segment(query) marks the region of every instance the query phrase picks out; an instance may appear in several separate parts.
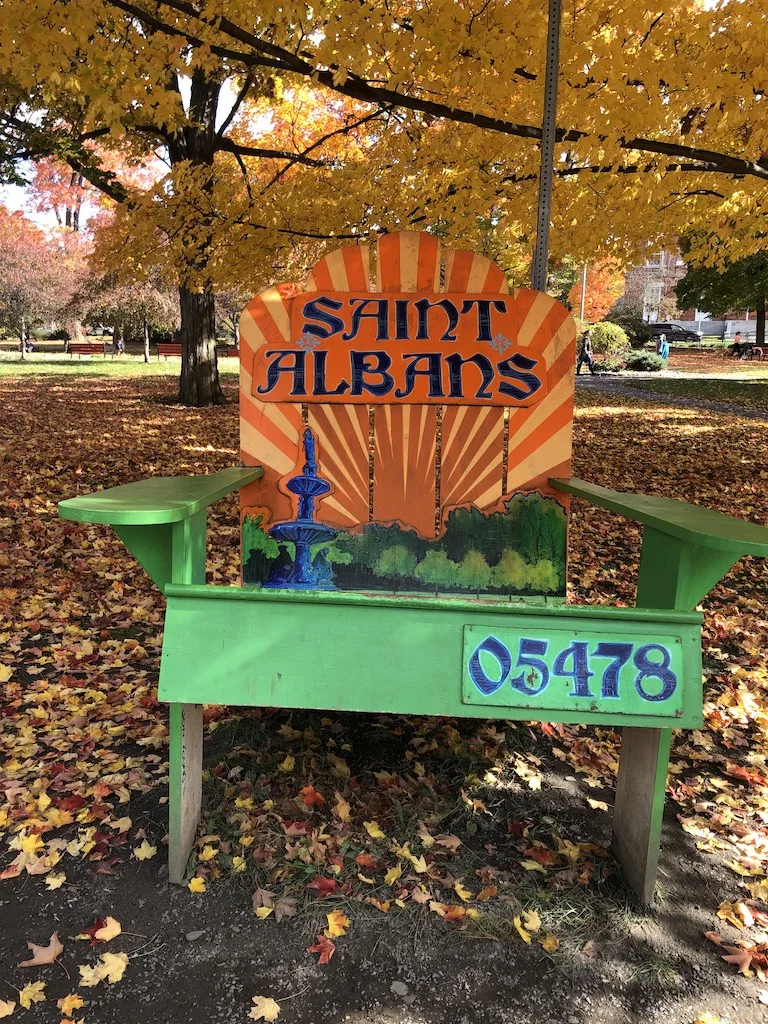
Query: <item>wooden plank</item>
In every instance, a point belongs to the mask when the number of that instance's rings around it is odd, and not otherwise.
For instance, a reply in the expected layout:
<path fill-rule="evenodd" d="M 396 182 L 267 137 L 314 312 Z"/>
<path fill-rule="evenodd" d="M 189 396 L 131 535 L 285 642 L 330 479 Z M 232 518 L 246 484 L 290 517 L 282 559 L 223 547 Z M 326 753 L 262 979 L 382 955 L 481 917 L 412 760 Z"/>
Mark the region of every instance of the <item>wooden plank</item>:
<path fill-rule="evenodd" d="M 202 793 L 203 704 L 174 703 L 170 705 L 169 797 L 169 882 L 176 884 L 183 884 L 186 867 L 194 842 L 200 817 Z"/>
<path fill-rule="evenodd" d="M 235 705 L 296 707 L 411 714 L 532 719 L 610 724 L 657 725 L 666 719 L 657 702 L 648 699 L 639 710 L 633 702 L 628 713 L 605 710 L 520 707 L 466 703 L 462 698 L 465 625 L 502 630 L 520 622 L 538 635 L 556 628 L 578 634 L 583 628 L 610 639 L 623 632 L 652 644 L 658 636 L 679 636 L 682 650 L 682 714 L 674 718 L 678 726 L 699 727 L 702 720 L 700 694 L 700 622 L 637 616 L 632 609 L 613 609 L 607 617 L 600 608 L 577 609 L 562 607 L 546 611 L 520 606 L 480 606 L 471 603 L 433 602 L 427 609 L 417 600 L 405 607 L 403 599 L 367 599 L 359 595 L 328 594 L 305 604 L 294 599 L 297 593 L 175 586 L 170 588 L 162 659 L 159 696 L 163 700 L 195 702 L 212 699 Z"/>
<path fill-rule="evenodd" d="M 716 511 L 674 499 L 616 491 L 575 478 L 552 479 L 551 484 L 558 489 L 647 525 L 688 543 L 721 551 L 734 553 L 737 558 L 746 555 L 768 556 L 768 528 Z"/>
<path fill-rule="evenodd" d="M 181 477 L 154 477 L 62 501 L 58 504 L 59 516 L 73 521 L 117 525 L 147 525 L 179 522 L 194 515 L 219 499 L 262 476 L 261 467 L 246 468 L 230 468 L 208 475 Z"/>
<path fill-rule="evenodd" d="M 660 845 L 667 774 L 672 735 L 672 729 L 625 727 L 622 731 L 622 742 L 612 825 L 613 834 L 612 849 L 622 868 L 626 880 L 643 903 L 649 904 L 653 902 L 660 852 Z"/>

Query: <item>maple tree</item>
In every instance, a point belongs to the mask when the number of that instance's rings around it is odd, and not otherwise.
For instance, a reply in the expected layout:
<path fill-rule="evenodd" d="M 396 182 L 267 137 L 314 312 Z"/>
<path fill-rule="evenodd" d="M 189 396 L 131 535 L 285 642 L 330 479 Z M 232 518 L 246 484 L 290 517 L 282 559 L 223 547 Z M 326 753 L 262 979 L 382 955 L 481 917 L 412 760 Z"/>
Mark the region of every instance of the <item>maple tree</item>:
<path fill-rule="evenodd" d="M 594 323 L 604 319 L 624 291 L 624 274 L 615 266 L 605 261 L 587 268 L 584 308 L 584 320 Z M 580 312 L 582 296 L 582 280 L 580 276 L 568 293 L 568 302 L 575 315 Z"/>
<path fill-rule="evenodd" d="M 18 177 L 18 159 L 58 157 L 87 182 L 120 204 L 111 248 L 136 270 L 162 257 L 179 280 L 183 345 L 181 398 L 190 405 L 217 402 L 221 395 L 215 364 L 213 296 L 216 289 L 277 276 L 306 264 L 306 240 L 406 226 L 429 226 L 522 271 L 532 244 L 546 27 L 541 2 L 465 4 L 444 0 L 433 4 L 335 1 L 310 12 L 279 2 L 188 0 L 74 0 L 66 5 L 8 0 L 0 11 L 3 33 L 0 171 Z M 653 13 L 635 4 L 609 8 L 593 3 L 564 12 L 553 240 L 553 255 L 628 260 L 649 241 L 668 245 L 694 223 L 709 227 L 698 256 L 714 262 L 758 251 L 768 169 L 761 65 L 749 57 L 768 14 L 738 5 L 665 0 Z M 135 162 L 161 150 L 170 165 L 156 187 L 139 191 L 98 155 L 101 144 Z"/>
<path fill-rule="evenodd" d="M 62 235 L 50 238 L 19 211 L 11 213 L 0 203 L 0 322 L 19 337 L 22 359 L 31 328 L 57 316 L 64 311 L 84 272 L 83 254 L 76 241 Z"/>

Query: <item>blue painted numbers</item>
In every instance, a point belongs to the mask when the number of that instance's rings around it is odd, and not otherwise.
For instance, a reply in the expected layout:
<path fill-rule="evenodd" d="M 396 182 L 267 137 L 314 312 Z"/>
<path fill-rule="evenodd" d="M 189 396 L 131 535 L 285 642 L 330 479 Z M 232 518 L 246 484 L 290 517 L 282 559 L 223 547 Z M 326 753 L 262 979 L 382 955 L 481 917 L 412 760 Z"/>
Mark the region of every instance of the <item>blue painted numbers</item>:
<path fill-rule="evenodd" d="M 631 686 L 642 702 L 658 704 L 669 700 L 678 689 L 678 677 L 671 667 L 672 657 L 670 648 L 660 643 L 598 642 L 590 649 L 590 641 L 574 640 L 564 647 L 545 638 L 521 637 L 512 648 L 490 633 L 472 652 L 467 663 L 469 677 L 478 691 L 486 697 L 508 687 L 512 692 L 527 698 L 541 694 L 550 687 L 562 696 L 563 688 L 557 686 L 558 681 L 564 681 L 566 697 L 606 701 L 618 700 L 627 695 L 627 689 Z"/>

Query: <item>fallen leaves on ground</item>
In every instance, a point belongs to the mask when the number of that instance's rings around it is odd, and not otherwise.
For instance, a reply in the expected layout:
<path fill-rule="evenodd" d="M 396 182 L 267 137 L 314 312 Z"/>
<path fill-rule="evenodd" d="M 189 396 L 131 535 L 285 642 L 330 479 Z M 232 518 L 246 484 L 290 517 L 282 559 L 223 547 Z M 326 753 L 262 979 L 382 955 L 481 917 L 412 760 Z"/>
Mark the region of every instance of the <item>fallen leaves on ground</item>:
<path fill-rule="evenodd" d="M 126 953 L 103 953 L 95 965 L 79 965 L 78 969 L 81 977 L 79 984 L 84 987 L 94 987 L 104 980 L 109 984 L 113 984 L 121 980 L 130 960 Z"/>
<path fill-rule="evenodd" d="M 64 947 L 59 938 L 58 934 L 55 931 L 51 936 L 47 945 L 38 945 L 32 942 L 27 943 L 29 950 L 33 954 L 31 958 L 19 963 L 19 967 L 26 968 L 47 965 L 53 963 L 64 952 Z"/>
<path fill-rule="evenodd" d="M 45 983 L 41 981 L 37 981 L 28 984 L 19 991 L 19 1004 L 26 1009 L 30 1009 L 32 1005 L 39 1002 L 43 1002 L 46 1000 L 45 991 Z"/>
<path fill-rule="evenodd" d="M 3 707 L 0 831 L 5 833 L 0 876 L 48 886 L 51 901 L 61 899 L 68 868 L 118 876 L 135 857 L 134 870 L 154 870 L 162 832 L 134 824 L 134 799 L 167 786 L 167 709 L 155 699 L 164 601 L 108 528 L 64 522 L 56 517 L 55 503 L 65 497 L 147 476 L 216 471 L 237 462 L 237 407 L 192 411 L 158 403 L 157 380 L 111 380 L 97 393 L 80 389 L 76 379 L 56 383 L 27 378 L 3 382 L 5 459 L 0 476 L 0 673 Z M 534 800 L 552 772 L 570 773 L 592 808 L 603 812 L 615 783 L 620 739 L 615 729 L 558 724 L 207 708 L 206 827 L 196 846 L 197 872 L 187 888 L 202 893 L 230 872 L 271 895 L 253 908 L 267 929 L 315 903 L 320 918 L 344 906 L 344 914 L 420 912 L 439 927 L 472 928 L 484 917 L 514 921 L 547 952 L 555 952 L 560 939 L 548 921 L 547 901 L 570 889 L 603 892 L 616 871 L 606 849 L 581 837 L 566 815 L 554 822 L 533 814 Z M 721 896 L 725 924 L 748 932 L 723 953 L 757 972 L 768 890 L 768 679 L 766 672 L 765 564 L 746 558 L 707 599 L 703 637 L 705 669 L 705 728 L 676 735 L 668 789 L 670 803 L 697 849 L 731 865 L 733 887 Z M 574 473 L 608 486 L 687 499 L 758 522 L 768 522 L 768 490 L 762 470 L 768 427 L 762 422 L 593 394 L 579 396 Z M 570 600 L 603 604 L 632 604 L 641 530 L 614 515 L 573 502 Z M 209 581 L 231 584 L 237 581 L 239 552 L 235 497 L 217 505 L 210 515 Z M 327 964 L 336 946 L 321 933 L 309 950 Z M 528 902 L 537 904 L 541 930 L 525 925 Z"/>
<path fill-rule="evenodd" d="M 251 999 L 254 1004 L 249 1013 L 250 1018 L 256 1020 L 263 1020 L 269 1022 L 275 1021 L 280 1013 L 280 1006 L 273 998 L 262 996 L 255 996 Z"/>

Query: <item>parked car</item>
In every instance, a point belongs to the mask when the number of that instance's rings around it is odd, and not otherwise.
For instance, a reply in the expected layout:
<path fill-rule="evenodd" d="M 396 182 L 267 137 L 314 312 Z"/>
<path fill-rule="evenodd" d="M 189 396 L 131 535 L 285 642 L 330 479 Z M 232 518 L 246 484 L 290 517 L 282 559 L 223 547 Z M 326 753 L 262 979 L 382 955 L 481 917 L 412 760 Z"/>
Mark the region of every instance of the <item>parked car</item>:
<path fill-rule="evenodd" d="M 650 334 L 652 340 L 656 340 L 662 333 L 666 335 L 666 341 L 672 345 L 676 342 L 700 342 L 700 336 L 697 332 L 684 328 L 677 324 L 666 322 L 664 323 L 654 323 L 649 325 Z"/>
<path fill-rule="evenodd" d="M 89 332 L 91 336 L 112 336 L 114 332 L 113 327 L 101 324 L 92 324 Z"/>

